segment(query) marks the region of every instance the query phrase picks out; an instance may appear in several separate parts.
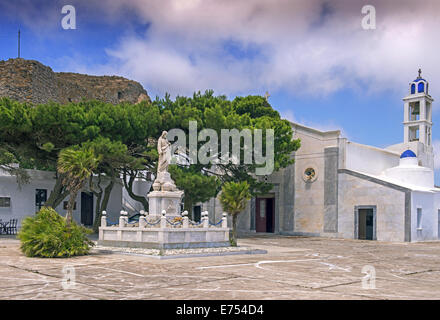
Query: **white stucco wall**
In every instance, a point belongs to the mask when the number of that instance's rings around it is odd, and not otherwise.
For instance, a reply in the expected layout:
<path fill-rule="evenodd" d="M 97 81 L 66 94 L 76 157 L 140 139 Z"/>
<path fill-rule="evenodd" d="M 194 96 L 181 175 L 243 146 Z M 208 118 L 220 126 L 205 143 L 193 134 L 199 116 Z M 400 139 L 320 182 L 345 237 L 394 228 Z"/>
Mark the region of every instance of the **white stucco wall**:
<path fill-rule="evenodd" d="M 21 226 L 21 220 L 28 216 L 35 214 L 37 210 L 35 203 L 35 195 L 36 189 L 48 189 L 48 197 L 55 183 L 49 179 L 49 175 L 41 175 L 39 179 L 34 179 L 28 184 L 22 185 L 21 189 L 19 188 L 15 177 L 7 176 L 0 176 L 0 197 L 11 197 L 11 206 L 8 208 L 0 208 L 0 218 L 3 221 L 8 221 L 14 218 L 18 219 L 18 225 Z M 62 205 L 61 205 L 55 209 L 62 214 Z M 78 208 L 77 204 L 77 209 L 74 213 L 74 218 L 76 219 Z"/>
<path fill-rule="evenodd" d="M 55 185 L 54 174 L 49 172 L 34 170 L 30 170 L 31 182 L 23 185 L 19 188 L 15 178 L 4 174 L 0 174 L 0 197 L 11 197 L 11 206 L 8 208 L 0 208 L 0 220 L 7 221 L 14 218 L 18 219 L 18 226 L 21 227 L 21 222 L 25 217 L 34 215 L 37 211 L 35 204 L 35 195 L 36 189 L 47 189 L 47 198 Z M 119 211 L 121 210 L 122 196 L 122 188 L 121 184 L 116 183 L 111 194 L 107 210 L 110 219 L 115 220 L 119 217 Z M 81 220 L 81 192 L 76 199 L 77 204 L 73 214 L 73 219 L 80 224 Z M 54 209 L 63 216 L 66 212 L 63 209 L 63 202 L 69 199 L 67 196 L 60 205 Z M 94 210 L 96 200 L 94 197 Z"/>
<path fill-rule="evenodd" d="M 391 168 L 384 171 L 384 176 L 404 184 L 409 185 L 418 186 L 416 187 L 434 188 L 434 173 L 432 169 L 426 167 L 418 166 L 418 159 L 415 157 L 410 157 L 406 158 L 400 159 L 400 165 L 396 167 Z"/>
<path fill-rule="evenodd" d="M 346 141 L 345 146 L 345 166 L 344 168 L 355 171 L 363 172 L 368 174 L 379 175 L 386 169 L 400 165 L 399 163 L 400 154 L 390 151 L 369 146 L 356 143 L 350 141 Z"/>
<path fill-rule="evenodd" d="M 411 212 L 411 240 L 413 241 L 438 240 L 438 210 L 440 210 L 440 193 L 412 191 Z M 419 207 L 422 211 L 422 227 L 420 231 L 417 227 L 417 210 Z"/>

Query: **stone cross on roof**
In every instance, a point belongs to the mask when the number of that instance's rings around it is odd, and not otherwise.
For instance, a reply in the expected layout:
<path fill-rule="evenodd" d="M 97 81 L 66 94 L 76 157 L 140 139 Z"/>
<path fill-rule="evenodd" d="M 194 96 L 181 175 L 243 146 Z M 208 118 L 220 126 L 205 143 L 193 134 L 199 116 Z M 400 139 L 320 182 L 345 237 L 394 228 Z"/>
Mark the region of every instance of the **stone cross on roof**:
<path fill-rule="evenodd" d="M 422 71 L 421 68 L 419 68 L 418 73 L 419 73 L 418 78 L 419 79 L 421 79 L 421 75 Z"/>
<path fill-rule="evenodd" d="M 264 96 L 266 100 L 267 101 L 269 100 L 267 99 L 271 96 L 270 95 L 268 92 L 267 90 Z"/>

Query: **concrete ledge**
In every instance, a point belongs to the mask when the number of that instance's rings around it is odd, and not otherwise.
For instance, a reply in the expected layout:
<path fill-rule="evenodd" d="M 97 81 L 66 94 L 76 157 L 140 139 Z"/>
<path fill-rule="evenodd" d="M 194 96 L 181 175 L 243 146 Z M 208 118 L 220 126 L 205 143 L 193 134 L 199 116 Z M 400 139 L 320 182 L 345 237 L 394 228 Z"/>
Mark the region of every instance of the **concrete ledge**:
<path fill-rule="evenodd" d="M 178 249 L 201 248 L 208 248 L 227 247 L 231 245 L 228 241 L 220 242 L 194 242 L 172 243 L 146 242 L 126 241 L 110 240 L 98 240 L 98 245 L 105 246 L 127 248 L 136 248 L 159 249 Z"/>

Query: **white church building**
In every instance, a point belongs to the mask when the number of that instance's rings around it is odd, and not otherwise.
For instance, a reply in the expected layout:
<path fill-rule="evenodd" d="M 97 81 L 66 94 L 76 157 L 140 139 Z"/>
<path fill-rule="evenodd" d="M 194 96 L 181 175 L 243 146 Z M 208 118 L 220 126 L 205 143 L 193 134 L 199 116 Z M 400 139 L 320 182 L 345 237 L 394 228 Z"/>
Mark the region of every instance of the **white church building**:
<path fill-rule="evenodd" d="M 404 99 L 403 142 L 383 149 L 356 143 L 341 137 L 340 131 L 322 132 L 318 130 L 293 123 L 294 138 L 301 138 L 301 148 L 294 153 L 295 163 L 267 177 L 267 181 L 271 182 L 275 185 L 270 193 L 253 198 L 245 212 L 239 216 L 238 226 L 241 233 L 270 233 L 290 235 L 334 237 L 339 238 L 405 242 L 436 240 L 440 238 L 440 188 L 434 187 L 434 157 L 432 145 L 432 98 L 429 94 L 429 83 L 420 76 L 410 84 L 408 95 Z M 210 201 L 202 205 L 202 210 L 216 213 L 212 220 L 218 220 L 222 209 L 217 198 Z"/>

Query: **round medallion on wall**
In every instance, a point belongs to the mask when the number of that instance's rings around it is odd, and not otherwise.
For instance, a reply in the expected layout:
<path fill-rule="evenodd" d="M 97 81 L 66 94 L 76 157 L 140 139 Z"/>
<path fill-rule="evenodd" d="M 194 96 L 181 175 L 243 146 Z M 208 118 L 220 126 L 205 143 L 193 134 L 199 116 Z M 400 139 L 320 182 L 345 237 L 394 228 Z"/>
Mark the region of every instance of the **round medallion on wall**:
<path fill-rule="evenodd" d="M 314 182 L 317 178 L 317 172 L 315 168 L 311 166 L 310 166 L 306 168 L 303 173 L 303 180 L 306 182 Z"/>

